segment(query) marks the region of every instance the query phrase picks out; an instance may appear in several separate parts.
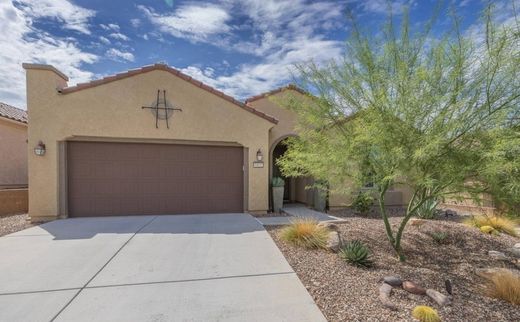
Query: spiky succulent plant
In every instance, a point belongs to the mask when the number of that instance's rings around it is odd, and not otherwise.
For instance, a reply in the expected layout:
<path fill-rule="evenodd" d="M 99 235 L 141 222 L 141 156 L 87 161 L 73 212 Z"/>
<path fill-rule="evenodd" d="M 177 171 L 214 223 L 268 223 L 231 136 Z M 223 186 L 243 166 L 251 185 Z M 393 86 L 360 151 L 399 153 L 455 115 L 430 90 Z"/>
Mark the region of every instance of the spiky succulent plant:
<path fill-rule="evenodd" d="M 358 240 L 354 240 L 348 242 L 340 249 L 339 254 L 341 258 L 350 263 L 357 266 L 364 267 L 368 267 L 372 266 L 371 254 L 369 248 L 362 242 Z"/>

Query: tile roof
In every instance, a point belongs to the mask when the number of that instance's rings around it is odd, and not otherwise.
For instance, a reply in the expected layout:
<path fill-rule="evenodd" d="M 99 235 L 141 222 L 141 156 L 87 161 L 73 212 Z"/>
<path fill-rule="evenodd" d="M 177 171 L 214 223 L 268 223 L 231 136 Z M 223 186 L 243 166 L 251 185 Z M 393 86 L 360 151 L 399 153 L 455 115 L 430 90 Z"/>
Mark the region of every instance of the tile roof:
<path fill-rule="evenodd" d="M 12 106 L 4 103 L 0 102 L 0 117 L 2 117 L 13 120 L 19 122 L 27 124 L 28 122 L 27 112 L 26 111 Z"/>
<path fill-rule="evenodd" d="M 147 72 L 158 70 L 166 71 L 194 85 L 203 89 L 228 101 L 246 110 L 271 122 L 277 124 L 278 120 L 274 117 L 260 111 L 239 101 L 234 98 L 193 78 L 183 73 L 176 69 L 165 64 L 153 64 L 155 65 L 150 65 L 109 76 L 86 83 L 81 83 L 74 86 L 59 89 L 60 94 L 66 94 L 97 86 Z"/>
<path fill-rule="evenodd" d="M 286 90 L 294 90 L 301 93 L 302 94 L 307 95 L 305 94 L 309 94 L 303 90 L 295 85 L 293 84 L 289 84 L 289 85 L 278 88 L 270 91 L 253 96 L 246 99 L 245 102 L 247 104 L 254 101 L 273 95 Z"/>

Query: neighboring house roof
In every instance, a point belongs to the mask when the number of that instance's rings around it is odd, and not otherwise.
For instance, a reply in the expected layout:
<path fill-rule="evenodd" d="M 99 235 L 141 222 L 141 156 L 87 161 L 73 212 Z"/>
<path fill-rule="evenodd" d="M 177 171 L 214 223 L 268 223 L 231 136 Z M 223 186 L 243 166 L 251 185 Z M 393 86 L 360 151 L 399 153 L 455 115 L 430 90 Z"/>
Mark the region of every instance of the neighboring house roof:
<path fill-rule="evenodd" d="M 293 84 L 289 84 L 289 85 L 278 88 L 270 91 L 253 96 L 246 99 L 245 102 L 247 104 L 254 101 L 273 95 L 282 92 L 286 90 L 294 90 L 301 93 L 302 94 L 307 95 L 308 93 L 300 88 Z"/>
<path fill-rule="evenodd" d="M 59 93 L 66 94 L 97 86 L 119 80 L 129 77 L 157 70 L 161 70 L 166 71 L 194 85 L 203 89 L 228 101 L 244 109 L 273 123 L 277 124 L 278 120 L 274 117 L 260 111 L 239 101 L 234 98 L 193 78 L 181 72 L 180 71 L 165 64 L 155 64 L 153 65 L 145 66 L 141 68 L 131 70 L 106 77 L 86 83 L 80 83 L 75 86 L 67 87 L 59 89 Z"/>
<path fill-rule="evenodd" d="M 27 124 L 28 122 L 27 112 L 26 111 L 7 104 L 5 103 L 0 102 L 0 117 L 2 117 L 22 123 L 23 123 Z"/>

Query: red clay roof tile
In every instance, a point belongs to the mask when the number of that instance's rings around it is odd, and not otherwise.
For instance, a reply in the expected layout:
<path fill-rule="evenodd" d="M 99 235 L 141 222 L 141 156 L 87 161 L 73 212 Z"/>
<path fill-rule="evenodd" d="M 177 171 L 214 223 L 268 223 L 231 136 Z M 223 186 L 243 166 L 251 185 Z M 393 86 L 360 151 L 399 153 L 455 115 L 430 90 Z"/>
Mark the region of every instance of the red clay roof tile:
<path fill-rule="evenodd" d="M 0 117 L 2 117 L 22 123 L 28 124 L 28 118 L 27 113 L 26 111 L 7 104 L 0 102 Z"/>
<path fill-rule="evenodd" d="M 289 85 L 278 88 L 267 92 L 250 97 L 245 100 L 246 105 L 247 104 L 254 101 L 273 95 L 286 90 L 294 90 L 301 93 L 305 95 L 309 94 L 303 90 L 295 85 L 293 84 L 289 84 Z"/>

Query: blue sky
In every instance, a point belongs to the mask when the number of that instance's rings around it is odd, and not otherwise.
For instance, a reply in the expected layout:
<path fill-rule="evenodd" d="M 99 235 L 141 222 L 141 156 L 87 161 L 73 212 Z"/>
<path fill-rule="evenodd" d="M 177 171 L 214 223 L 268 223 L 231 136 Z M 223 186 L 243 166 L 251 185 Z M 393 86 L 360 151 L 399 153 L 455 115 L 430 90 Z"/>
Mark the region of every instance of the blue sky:
<path fill-rule="evenodd" d="M 352 9 L 363 27 L 375 32 L 388 9 L 387 0 L 345 1 L 258 0 L 182 1 L 168 0 L 0 0 L 0 73 L 0 101 L 25 109 L 25 74 L 21 66 L 22 62 L 52 64 L 70 77 L 69 85 L 94 79 L 156 62 L 165 62 L 202 81 L 240 99 L 276 88 L 291 82 L 293 65 L 311 60 L 321 63 L 343 56 L 343 45 L 348 33 L 348 25 L 344 14 L 347 6 Z M 479 34 L 475 22 L 482 7 L 481 0 L 452 1 L 463 19 L 465 32 Z M 413 23 L 428 19 L 436 0 L 397 0 L 392 2 L 393 9 L 398 15 L 403 4 L 409 4 Z M 498 13 L 507 19 L 512 0 L 496 1 Z M 447 26 L 443 16 L 439 21 L 437 29 Z M 519 8 L 520 0 L 513 0 Z"/>

